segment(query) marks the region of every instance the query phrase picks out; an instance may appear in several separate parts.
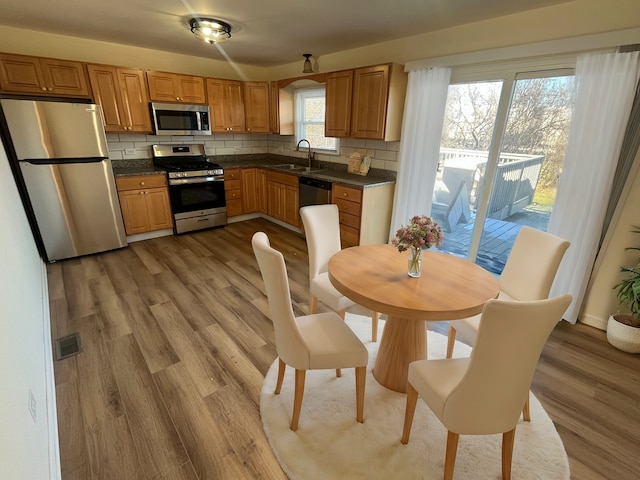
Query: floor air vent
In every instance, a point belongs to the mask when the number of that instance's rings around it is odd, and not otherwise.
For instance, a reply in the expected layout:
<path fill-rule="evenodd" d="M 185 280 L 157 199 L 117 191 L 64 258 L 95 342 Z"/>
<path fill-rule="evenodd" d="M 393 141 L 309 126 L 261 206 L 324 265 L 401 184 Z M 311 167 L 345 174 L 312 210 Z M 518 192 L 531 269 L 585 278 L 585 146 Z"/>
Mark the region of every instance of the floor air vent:
<path fill-rule="evenodd" d="M 56 360 L 61 360 L 68 357 L 72 356 L 82 351 L 79 335 L 77 332 L 61 338 L 56 340 Z"/>

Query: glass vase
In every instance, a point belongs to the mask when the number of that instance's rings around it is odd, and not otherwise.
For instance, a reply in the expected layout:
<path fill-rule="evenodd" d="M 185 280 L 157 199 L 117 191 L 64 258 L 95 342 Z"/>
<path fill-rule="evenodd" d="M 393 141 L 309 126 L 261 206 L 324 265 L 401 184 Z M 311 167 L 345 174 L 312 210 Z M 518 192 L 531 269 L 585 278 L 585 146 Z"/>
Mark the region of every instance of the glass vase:
<path fill-rule="evenodd" d="M 409 248 L 408 267 L 408 274 L 410 277 L 417 278 L 421 276 L 422 264 L 423 256 L 423 252 L 421 248 L 411 247 Z"/>

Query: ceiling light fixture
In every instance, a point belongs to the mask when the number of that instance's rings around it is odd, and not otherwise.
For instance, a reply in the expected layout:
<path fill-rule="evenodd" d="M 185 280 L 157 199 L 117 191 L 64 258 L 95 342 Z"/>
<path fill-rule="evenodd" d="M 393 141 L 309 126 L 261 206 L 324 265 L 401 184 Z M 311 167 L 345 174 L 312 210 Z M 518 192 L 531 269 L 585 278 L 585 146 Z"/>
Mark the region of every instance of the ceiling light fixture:
<path fill-rule="evenodd" d="M 313 67 L 310 60 L 308 59 L 313 55 L 311 54 L 303 54 L 303 57 L 305 57 L 302 74 L 303 73 L 312 73 L 314 72 Z"/>
<path fill-rule="evenodd" d="M 199 39 L 204 41 L 212 45 L 219 42 L 226 40 L 231 37 L 231 25 L 223 21 L 217 19 L 200 17 L 195 17 L 190 19 L 189 23 L 191 28 L 191 32 Z"/>

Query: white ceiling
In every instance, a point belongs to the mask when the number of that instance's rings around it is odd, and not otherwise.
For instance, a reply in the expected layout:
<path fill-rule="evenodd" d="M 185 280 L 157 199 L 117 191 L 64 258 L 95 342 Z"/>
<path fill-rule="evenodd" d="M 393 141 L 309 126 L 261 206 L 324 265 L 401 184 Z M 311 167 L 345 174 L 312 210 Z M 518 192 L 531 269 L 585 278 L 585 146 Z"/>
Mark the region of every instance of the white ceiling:
<path fill-rule="evenodd" d="M 227 57 L 230 61 L 255 66 L 275 66 L 302 60 L 302 53 L 311 53 L 316 58 L 322 55 L 482 20 L 565 2 L 570 0 L 0 0 L 0 25 L 22 28 L 223 60 Z M 190 32 L 188 22 L 192 16 L 214 17 L 232 24 L 232 37 L 218 48 L 197 40 Z"/>

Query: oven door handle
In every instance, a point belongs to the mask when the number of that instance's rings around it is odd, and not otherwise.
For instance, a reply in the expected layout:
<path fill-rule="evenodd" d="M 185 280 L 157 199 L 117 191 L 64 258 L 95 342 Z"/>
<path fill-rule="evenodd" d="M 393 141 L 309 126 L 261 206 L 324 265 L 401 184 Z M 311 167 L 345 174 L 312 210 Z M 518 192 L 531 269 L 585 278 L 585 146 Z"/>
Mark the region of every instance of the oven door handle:
<path fill-rule="evenodd" d="M 195 184 L 215 182 L 224 182 L 224 177 L 207 176 L 209 177 L 198 177 L 175 179 L 169 179 L 169 185 L 178 185 Z"/>

